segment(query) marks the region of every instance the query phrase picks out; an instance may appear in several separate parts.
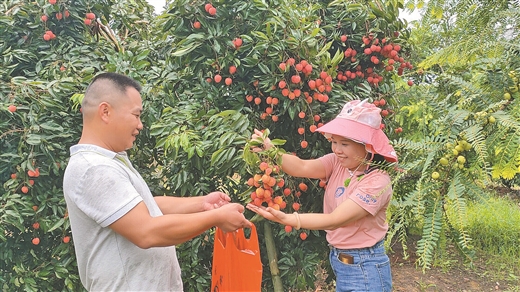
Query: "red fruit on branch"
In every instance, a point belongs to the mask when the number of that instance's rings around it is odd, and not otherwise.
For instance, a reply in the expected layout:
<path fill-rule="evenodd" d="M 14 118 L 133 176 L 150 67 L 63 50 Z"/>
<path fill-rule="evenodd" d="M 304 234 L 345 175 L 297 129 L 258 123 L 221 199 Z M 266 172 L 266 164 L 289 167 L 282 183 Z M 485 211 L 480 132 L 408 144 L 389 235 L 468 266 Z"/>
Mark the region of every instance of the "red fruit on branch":
<path fill-rule="evenodd" d="M 240 38 L 235 38 L 233 41 L 233 43 L 236 49 L 240 48 L 242 46 L 243 42 L 244 41 Z"/>
<path fill-rule="evenodd" d="M 291 78 L 291 82 L 295 84 L 300 83 L 301 79 L 302 78 L 298 75 L 293 75 Z"/>
<path fill-rule="evenodd" d="M 316 88 L 316 81 L 314 80 L 309 80 L 308 83 L 308 85 L 311 90 L 315 90 Z"/>

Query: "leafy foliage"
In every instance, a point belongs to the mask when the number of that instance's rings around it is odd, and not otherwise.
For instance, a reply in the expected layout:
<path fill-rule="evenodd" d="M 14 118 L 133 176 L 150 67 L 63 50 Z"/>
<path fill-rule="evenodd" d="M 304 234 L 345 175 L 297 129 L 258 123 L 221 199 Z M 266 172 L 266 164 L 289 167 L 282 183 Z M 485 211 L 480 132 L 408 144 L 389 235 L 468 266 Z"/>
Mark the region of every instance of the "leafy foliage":
<path fill-rule="evenodd" d="M 401 161 L 411 180 L 406 179 L 397 184 L 395 202 L 397 209 L 391 218 L 396 228 L 390 235 L 398 234 L 401 240 L 406 240 L 405 233 L 416 228 L 423 229 L 418 251 L 420 267 L 429 268 L 437 250 L 441 250 L 443 241 L 450 238 L 470 261 L 474 253 L 474 243 L 468 229 L 467 204 L 484 198 L 486 188 L 503 182 L 510 185 L 516 183 L 518 176 L 518 147 L 517 114 L 519 57 L 515 41 L 519 36 L 510 30 L 515 21 L 506 17 L 518 13 L 510 5 L 510 1 L 478 1 L 478 5 L 470 1 L 428 1 L 424 16 L 411 37 L 417 48 L 416 52 L 427 52 L 416 73 L 412 78 L 421 85 L 400 95 L 401 107 L 396 117 L 407 130 L 419 129 L 404 139 L 399 140 L 396 145 L 400 152 L 406 153 L 415 152 Z M 408 8 L 421 3 L 416 1 L 408 1 Z M 419 219 L 414 224 L 410 218 Z"/>
<path fill-rule="evenodd" d="M 46 1 L 7 0 L 0 4 L 0 178 L 3 185 L 0 204 L 0 281 L 1 288 L 34 291 L 81 290 L 74 254 L 69 225 L 60 181 L 68 158 L 68 149 L 80 136 L 79 104 L 86 85 L 100 71 L 124 72 L 143 84 L 144 107 L 143 120 L 145 127 L 129 155 L 156 195 L 196 196 L 219 188 L 230 194 L 234 201 L 250 202 L 251 188 L 245 182 L 254 171 L 243 159 L 244 147 L 254 128 L 269 129 L 272 137 L 286 141 L 282 149 L 308 159 L 329 152 L 328 142 L 313 129 L 333 118 L 347 100 L 367 99 L 383 109 L 384 128 L 401 157 L 389 219 L 391 226 L 389 237 L 405 242 L 409 231 L 420 230 L 419 263 L 426 269 L 445 240 L 451 238 L 470 259 L 474 248 L 467 222 L 468 204 L 482 196 L 482 189 L 501 181 L 507 184 L 517 183 L 520 164 L 518 130 L 520 64 L 517 41 L 518 12 L 509 1 L 434 1 L 428 1 L 424 18 L 411 33 L 397 16 L 404 0 L 377 1 L 211 1 L 215 14 L 206 9 L 207 2 L 199 0 L 172 1 L 164 13 L 154 18 L 151 7 L 142 1 L 59 1 L 54 5 Z M 322 265 L 327 250 L 322 231 L 304 232 L 308 238 L 303 242 L 295 231 L 286 233 L 282 226 L 272 224 L 284 289 L 296 290 L 314 286 L 316 265 Z M 210 231 L 178 247 L 186 291 L 202 291 L 209 287 L 212 235 Z M 322 184 L 317 181 L 283 177 L 291 196 L 280 195 L 288 203 L 297 202 L 304 212 L 321 212 Z M 263 289 L 274 290 L 270 273 L 264 273 Z M 96 13 L 96 20 L 89 25 L 85 24 L 86 12 Z M 44 40 L 47 31 L 51 31 L 55 38 Z M 412 57 L 420 67 L 413 73 Z M 263 263 L 270 260 L 262 249 Z M 421 1 L 407 1 L 410 8 Z M 297 189 L 304 182 L 309 189 Z M 309 71 L 297 66 L 310 65 Z"/>
<path fill-rule="evenodd" d="M 83 21 L 87 12 L 95 11 L 101 24 L 111 23 L 113 30 L 124 33 L 126 28 L 138 33 L 135 24 L 110 22 L 117 15 L 145 18 L 147 6 L 133 4 L 129 7 L 119 6 L 112 1 L 98 1 L 93 5 L 86 1 L 76 1 L 72 4 L 64 1 L 54 5 L 44 1 L 34 1 L 8 0 L 0 4 L 0 124 L 0 179 L 2 186 L 0 205 L 0 284 L 2 290 L 47 291 L 79 291 L 83 289 L 79 279 L 62 187 L 63 172 L 69 157 L 68 148 L 76 142 L 80 135 L 81 116 L 75 103 L 71 99 L 78 101 L 88 82 L 97 72 L 108 70 L 112 59 L 107 56 L 116 55 L 113 42 L 103 37 L 99 40 L 94 26 L 86 26 Z M 133 68 L 144 69 L 136 60 L 131 58 L 139 49 L 130 45 L 134 38 L 118 34 L 119 47 L 126 46 L 127 50 L 121 57 Z M 45 31 L 52 31 L 56 38 L 44 40 Z M 136 15 L 128 9 L 140 7 Z"/>

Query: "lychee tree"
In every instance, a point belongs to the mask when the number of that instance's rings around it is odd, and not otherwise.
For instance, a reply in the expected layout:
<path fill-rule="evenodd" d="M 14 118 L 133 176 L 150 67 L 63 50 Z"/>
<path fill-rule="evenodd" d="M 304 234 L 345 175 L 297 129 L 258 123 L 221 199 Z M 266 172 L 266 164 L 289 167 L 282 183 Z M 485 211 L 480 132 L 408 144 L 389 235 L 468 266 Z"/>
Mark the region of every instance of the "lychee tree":
<path fill-rule="evenodd" d="M 346 101 L 353 99 L 367 99 L 382 108 L 385 132 L 398 134 L 400 128 L 392 119 L 397 101 L 393 95 L 395 80 L 412 68 L 408 58 L 407 31 L 398 16 L 399 1 L 376 1 L 372 4 L 340 1 L 307 1 L 304 6 L 300 1 L 174 1 L 157 21 L 165 34 L 156 44 L 165 60 L 164 78 L 159 82 L 164 91 L 164 107 L 162 118 L 152 125 L 152 134 L 166 155 L 164 168 L 165 188 L 183 195 L 208 191 L 217 182 L 232 195 L 234 200 L 275 206 L 287 212 L 321 212 L 324 182 L 291 178 L 276 171 L 276 158 L 243 157 L 244 148 L 254 129 L 268 129 L 271 137 L 285 142 L 279 148 L 306 158 L 319 156 L 330 151 L 330 144 L 314 129 L 335 116 Z M 277 263 L 264 273 L 264 287 L 269 290 L 300 289 L 314 286 L 316 265 L 328 268 L 326 242 L 321 231 L 292 231 L 284 226 L 256 221 L 265 226 L 259 230 L 264 262 Z M 184 277 L 187 290 L 195 289 L 204 279 Z M 202 241 L 189 249 L 211 250 L 211 243 Z M 192 265 L 183 269 L 207 269 L 207 265 Z M 180 246 L 181 252 L 193 253 Z"/>
<path fill-rule="evenodd" d="M 145 4 L 122 5 L 112 1 L 39 1 L 9 0 L 0 4 L 0 103 L 0 180 L 2 184 L 0 203 L 0 288 L 6 291 L 22 290 L 27 291 L 81 291 L 82 287 L 79 279 L 68 218 L 62 188 L 62 179 L 69 155 L 69 147 L 77 142 L 80 134 L 81 116 L 77 103 L 90 79 L 100 71 L 109 71 L 116 68 L 140 80 L 147 80 L 137 73 L 142 71 L 152 63 L 143 63 L 145 50 L 132 44 L 135 35 L 139 38 L 148 33 L 142 29 L 147 27 L 134 24 L 134 19 L 149 20 L 152 8 Z"/>

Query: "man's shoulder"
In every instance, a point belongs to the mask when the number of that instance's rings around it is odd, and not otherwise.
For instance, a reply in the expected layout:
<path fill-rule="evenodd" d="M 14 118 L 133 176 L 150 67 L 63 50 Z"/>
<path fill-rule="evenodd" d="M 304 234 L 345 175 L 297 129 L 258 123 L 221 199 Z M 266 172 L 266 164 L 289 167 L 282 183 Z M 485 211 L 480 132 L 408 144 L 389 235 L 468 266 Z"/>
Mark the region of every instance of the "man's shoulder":
<path fill-rule="evenodd" d="M 89 145 L 79 144 L 71 147 L 70 152 L 71 154 L 65 170 L 65 177 L 71 176 L 75 177 L 85 175 L 86 172 L 90 173 L 99 171 L 105 173 L 105 176 L 112 172 L 106 170 L 109 169 L 120 169 L 114 159 L 116 153 L 110 151 L 97 146 Z"/>

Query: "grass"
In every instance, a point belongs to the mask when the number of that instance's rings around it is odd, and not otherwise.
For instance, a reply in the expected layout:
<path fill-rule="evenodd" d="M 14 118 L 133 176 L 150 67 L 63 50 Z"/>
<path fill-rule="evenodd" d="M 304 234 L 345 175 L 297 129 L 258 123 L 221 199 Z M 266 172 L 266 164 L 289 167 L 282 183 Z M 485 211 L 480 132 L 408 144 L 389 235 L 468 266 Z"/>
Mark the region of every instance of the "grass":
<path fill-rule="evenodd" d="M 468 204 L 467 213 L 468 230 L 476 249 L 486 255 L 487 261 L 486 265 L 502 280 L 511 281 L 516 282 L 520 280 L 520 204 L 511 199 L 499 197 L 493 197 L 483 202 L 475 202 Z"/>

